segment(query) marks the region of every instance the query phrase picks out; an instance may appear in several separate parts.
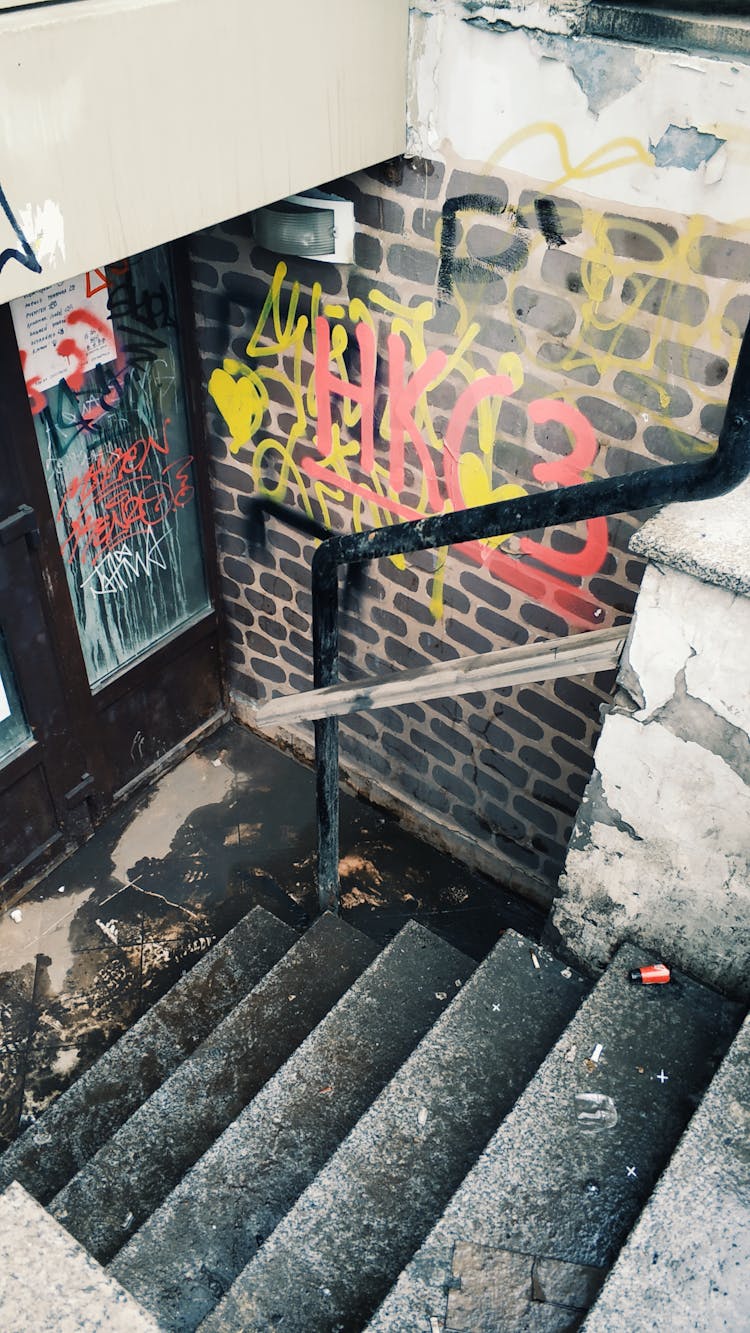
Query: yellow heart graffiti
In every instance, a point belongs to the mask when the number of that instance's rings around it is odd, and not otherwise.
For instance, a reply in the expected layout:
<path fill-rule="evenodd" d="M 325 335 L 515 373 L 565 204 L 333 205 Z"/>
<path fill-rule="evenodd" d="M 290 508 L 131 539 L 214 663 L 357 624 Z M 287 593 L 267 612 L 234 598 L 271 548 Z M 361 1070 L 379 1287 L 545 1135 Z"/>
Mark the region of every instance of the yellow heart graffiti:
<path fill-rule="evenodd" d="M 268 402 L 268 394 L 262 382 L 254 372 L 245 371 L 240 379 L 236 381 L 225 369 L 215 369 L 210 376 L 208 390 L 224 420 L 231 435 L 230 449 L 234 454 L 249 441 L 261 422 Z"/>

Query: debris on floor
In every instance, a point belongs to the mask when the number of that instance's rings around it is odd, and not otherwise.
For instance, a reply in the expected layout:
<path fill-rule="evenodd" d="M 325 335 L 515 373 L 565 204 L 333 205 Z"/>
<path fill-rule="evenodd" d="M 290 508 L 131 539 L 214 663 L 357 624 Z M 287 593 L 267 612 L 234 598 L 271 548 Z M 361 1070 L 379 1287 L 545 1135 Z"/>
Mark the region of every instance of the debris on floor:
<path fill-rule="evenodd" d="M 230 722 L 164 777 L 112 814 L 85 845 L 66 860 L 62 884 L 59 864 L 0 919 L 0 1149 L 51 1102 L 252 907 L 260 904 L 300 931 L 318 914 L 315 880 L 315 800 L 313 771 L 238 725 Z M 344 792 L 342 796 L 342 909 L 345 919 L 383 944 L 413 917 L 479 961 L 507 926 L 539 939 L 544 913 L 406 832 L 395 819 Z"/>
<path fill-rule="evenodd" d="M 598 1132 L 602 1130 L 612 1128 L 617 1124 L 618 1114 L 614 1101 L 609 1095 L 595 1092 L 583 1092 L 575 1095 L 576 1120 L 580 1129 L 584 1132 Z"/>
<path fill-rule="evenodd" d="M 671 979 L 670 969 L 664 963 L 656 963 L 630 970 L 629 977 L 632 982 L 639 982 L 645 985 L 668 983 Z"/>

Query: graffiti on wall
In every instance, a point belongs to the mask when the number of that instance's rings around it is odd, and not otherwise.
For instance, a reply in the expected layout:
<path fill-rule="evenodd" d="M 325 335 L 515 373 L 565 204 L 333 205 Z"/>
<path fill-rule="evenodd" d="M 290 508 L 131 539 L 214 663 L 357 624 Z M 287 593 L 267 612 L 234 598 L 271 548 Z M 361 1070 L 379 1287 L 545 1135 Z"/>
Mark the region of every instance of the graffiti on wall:
<path fill-rule="evenodd" d="M 374 288 L 367 306 L 359 298 L 349 303 L 347 322 L 345 308 L 323 304 L 320 288 L 314 288 L 307 309 L 301 309 L 299 287 L 296 283 L 284 318 L 279 299 L 287 268 L 283 262 L 278 265 L 268 297 L 247 346 L 247 362 L 228 359 L 211 376 L 209 390 L 229 428 L 234 452 L 251 441 L 255 444 L 252 467 L 256 485 L 262 490 L 269 454 L 279 468 L 274 496 L 283 497 L 292 478 L 305 508 L 312 515 L 314 502 L 327 523 L 330 504 L 350 495 L 355 528 L 411 519 L 528 493 L 518 483 L 493 484 L 488 474 L 501 404 L 522 386 L 525 373 L 516 353 L 500 356 L 493 374 L 478 371 L 470 359 L 477 329 L 471 324 L 451 353 L 427 349 L 424 328 L 436 311 L 430 300 L 413 307 L 402 305 Z M 470 542 L 461 548 L 466 556 L 531 596 L 590 625 L 602 614 L 596 604 L 573 590 L 553 573 L 528 569 L 503 550 L 503 536 L 484 542 Z M 550 399 L 538 399 L 529 404 L 529 414 L 538 422 L 556 420 L 570 431 L 571 451 L 564 459 L 534 466 L 535 479 L 570 486 L 584 478 L 597 450 L 591 425 L 574 406 Z M 576 556 L 545 550 L 529 538 L 521 538 L 520 550 L 569 573 L 590 573 L 599 568 L 607 549 L 606 519 L 591 519 L 584 549 Z M 260 435 L 271 383 L 283 386 L 295 419 L 286 441 Z M 432 394 L 449 379 L 462 385 L 442 436 L 436 431 Z M 382 373 L 386 386 L 385 405 L 378 419 L 375 391 L 381 379 L 374 312 L 387 319 L 387 363 Z M 405 483 L 407 440 L 420 463 L 419 495 L 409 499 Z M 357 382 L 348 374 L 347 359 L 355 344 L 361 371 Z M 471 424 L 475 422 L 479 453 L 464 451 L 464 442 Z M 308 331 L 314 348 L 311 371 L 302 354 Z M 278 367 L 285 357 L 293 359 L 291 375 Z"/>
<path fill-rule="evenodd" d="M 470 187 L 447 192 L 432 212 L 422 207 L 418 234 L 386 254 L 382 271 L 433 286 L 429 299 L 410 294 L 400 299 L 376 276 L 366 293 L 339 304 L 325 299 L 319 283 L 304 291 L 279 262 L 242 357 L 227 357 L 210 378 L 209 391 L 226 424 L 233 453 L 251 445 L 254 486 L 283 500 L 290 493 L 327 522 L 331 505 L 347 504 L 355 530 L 526 494 L 534 485 L 573 485 L 604 468 L 607 432 L 635 453 L 669 461 L 711 451 L 729 363 L 726 353 L 742 317 L 725 282 L 718 303 L 711 283 L 717 274 L 700 217 L 667 221 L 633 217 L 555 192 L 630 163 L 649 164 L 652 156 L 635 139 L 617 139 L 575 163 L 560 129 L 544 122 L 508 139 L 481 174 L 453 173 Z M 579 625 L 596 624 L 604 612 L 579 582 L 602 569 L 610 545 L 606 519 L 593 519 L 574 548 L 514 536 L 467 544 L 463 553 L 501 580 Z M 560 177 L 543 191 L 497 170 L 505 155 L 528 138 L 549 136 L 560 158 Z M 501 417 L 505 406 L 522 411 L 528 430 L 525 458 L 505 459 Z M 440 586 L 435 578 L 432 611 L 440 612 Z M 453 324 L 440 320 L 447 306 L 456 314 Z M 273 426 L 275 414 L 284 416 L 284 432 Z"/>
<path fill-rule="evenodd" d="M 14 261 L 33 273 L 41 273 L 42 268 L 8 200 L 0 183 L 0 216 L 9 227 L 14 239 L 18 243 L 0 249 L 0 274 L 8 262 Z"/>

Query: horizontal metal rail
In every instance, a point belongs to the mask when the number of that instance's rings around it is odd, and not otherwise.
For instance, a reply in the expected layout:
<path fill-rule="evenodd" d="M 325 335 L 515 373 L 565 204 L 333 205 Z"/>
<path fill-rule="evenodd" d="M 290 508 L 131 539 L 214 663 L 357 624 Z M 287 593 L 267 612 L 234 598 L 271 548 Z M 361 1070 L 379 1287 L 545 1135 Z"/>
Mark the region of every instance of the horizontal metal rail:
<path fill-rule="evenodd" d="M 352 682 L 276 697 L 256 708 L 255 720 L 262 725 L 277 725 L 286 721 L 300 722 L 347 715 L 352 713 L 443 697 L 456 697 L 467 693 L 611 669 L 618 664 L 628 632 L 626 627 L 616 627 L 469 656 L 447 663 L 438 663 L 412 670 L 363 678 Z"/>

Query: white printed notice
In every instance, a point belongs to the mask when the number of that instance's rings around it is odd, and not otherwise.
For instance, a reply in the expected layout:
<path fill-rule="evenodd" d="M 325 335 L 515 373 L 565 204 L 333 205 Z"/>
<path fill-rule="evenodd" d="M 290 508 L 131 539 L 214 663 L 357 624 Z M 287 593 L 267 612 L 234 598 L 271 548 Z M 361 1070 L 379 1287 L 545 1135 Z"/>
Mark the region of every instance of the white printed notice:
<path fill-rule="evenodd" d="M 6 720 L 10 715 L 10 706 L 1 676 L 0 678 L 0 722 Z"/>
<path fill-rule="evenodd" d="M 41 394 L 65 379 L 73 389 L 80 389 L 85 372 L 116 359 L 116 346 L 107 304 L 108 289 L 98 270 L 91 274 L 84 274 L 10 301 L 13 323 L 24 366 L 24 374 L 28 386 Z"/>

